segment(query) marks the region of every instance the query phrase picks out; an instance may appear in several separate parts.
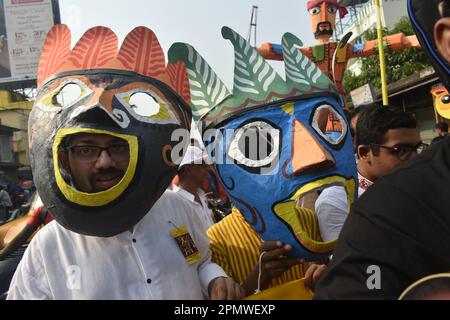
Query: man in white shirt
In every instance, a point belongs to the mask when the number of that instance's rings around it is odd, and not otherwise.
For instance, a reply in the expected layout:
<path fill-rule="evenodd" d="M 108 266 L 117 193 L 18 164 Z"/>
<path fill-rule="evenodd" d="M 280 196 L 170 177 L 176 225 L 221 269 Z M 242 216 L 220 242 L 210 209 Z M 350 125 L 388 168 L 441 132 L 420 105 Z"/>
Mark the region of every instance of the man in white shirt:
<path fill-rule="evenodd" d="M 196 146 L 189 146 L 183 159 L 179 167 L 178 174 L 179 181 L 178 186 L 175 190 L 176 195 L 179 197 L 181 202 L 186 202 L 198 216 L 202 222 L 205 234 L 206 234 L 206 230 L 214 224 L 213 215 L 212 211 L 208 206 L 208 202 L 202 187 L 208 176 L 208 170 L 211 170 L 211 165 L 206 152 Z"/>
<path fill-rule="evenodd" d="M 167 299 L 180 300 L 212 298 L 237 298 L 233 287 L 223 296 L 218 296 L 216 285 L 228 278 L 222 268 L 210 261 L 209 243 L 198 218 L 188 205 L 179 201 L 173 193 L 165 192 L 146 216 L 131 230 L 110 238 L 86 236 L 67 230 L 54 221 L 38 233 L 32 241 L 23 258 L 13 279 L 7 299 L 80 299 L 85 300 L 99 299 L 103 300 L 116 299 Z M 200 259 L 192 265 L 188 263 L 171 235 L 173 229 L 186 227 L 201 255 Z"/>
<path fill-rule="evenodd" d="M 217 265 L 211 262 L 207 239 L 200 222 L 189 206 L 176 200 L 174 193 L 164 192 L 177 171 L 177 165 L 171 161 L 171 151 L 177 142 L 172 140 L 172 134 L 175 129 L 188 130 L 192 113 L 177 79 L 170 78 L 186 72 L 183 65 L 164 65 L 165 58 L 154 33 L 145 27 L 135 28 L 125 39 L 120 50 L 117 46 L 117 36 L 106 27 L 95 27 L 87 31 L 71 52 L 70 32 L 65 25 L 56 25 L 49 31 L 39 66 L 38 95 L 29 120 L 31 162 L 37 188 L 43 202 L 55 219 L 33 238 L 13 278 L 7 299 L 201 299 L 207 297 L 214 299 L 240 299 L 244 291 Z M 145 60 L 146 54 L 123 57 L 139 43 L 142 50 L 152 52 L 152 61 Z M 94 52 L 99 61 L 91 56 Z"/>
<path fill-rule="evenodd" d="M 147 215 L 130 230 L 109 238 L 87 236 L 70 231 L 55 222 L 51 223 L 34 238 L 24 256 L 13 279 L 7 299 L 202 299 L 206 297 L 219 298 L 236 297 L 240 290 L 218 265 L 211 263 L 209 246 L 202 223 L 191 206 L 179 200 L 175 193 L 165 192 L 155 204 Z M 66 147 L 68 152 L 60 152 L 61 161 L 73 180 L 73 184 L 77 186 L 83 191 L 103 191 L 113 186 L 122 176 L 112 177 L 125 169 L 129 161 L 118 161 L 118 153 L 112 151 L 124 142 L 107 135 L 79 134 L 70 138 L 70 145 Z M 186 228 L 200 254 L 195 261 L 189 263 L 171 234 L 174 230 Z M 106 148 L 94 156 L 96 162 L 83 162 L 79 163 L 79 152 L 86 154 L 95 147 Z M 230 286 L 229 296 L 217 296 L 218 286 L 226 292 Z M 98 179 L 89 179 L 94 173 Z M 127 155 L 127 149 L 122 152 Z"/>

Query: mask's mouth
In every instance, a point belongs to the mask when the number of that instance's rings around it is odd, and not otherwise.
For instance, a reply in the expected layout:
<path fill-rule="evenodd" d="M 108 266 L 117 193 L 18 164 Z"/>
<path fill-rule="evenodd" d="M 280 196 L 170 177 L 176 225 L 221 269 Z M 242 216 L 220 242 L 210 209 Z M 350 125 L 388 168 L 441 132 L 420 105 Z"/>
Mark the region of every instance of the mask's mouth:
<path fill-rule="evenodd" d="M 354 201 L 354 197 L 356 184 L 354 179 L 349 179 L 339 176 L 331 176 L 310 182 L 302 186 L 288 199 L 282 202 L 277 203 L 274 207 L 274 213 L 289 226 L 299 243 L 307 250 L 315 254 L 325 254 L 331 252 L 333 249 L 337 240 L 326 242 L 320 242 L 312 239 L 306 231 L 304 227 L 306 218 L 302 217 L 302 212 L 297 209 L 297 200 L 310 193 L 325 189 L 334 186 L 340 186 L 344 187 L 347 194 L 347 197 L 349 208 Z"/>
<path fill-rule="evenodd" d="M 317 26 L 317 31 L 316 29 L 315 36 L 317 37 L 323 35 L 333 35 L 333 30 L 332 26 L 330 22 L 320 22 Z"/>
<path fill-rule="evenodd" d="M 97 207 L 106 205 L 117 199 L 129 186 L 134 177 L 137 168 L 138 152 L 138 141 L 136 136 L 120 134 L 108 131 L 86 128 L 72 128 L 70 129 L 60 129 L 56 134 L 53 145 L 53 164 L 56 181 L 58 187 L 66 199 L 73 203 L 83 206 L 92 207 Z M 129 147 L 129 163 L 125 172 L 118 170 L 111 170 L 99 171 L 90 183 L 95 185 L 98 191 L 91 193 L 83 192 L 74 187 L 69 181 L 63 177 L 61 165 L 58 159 L 58 154 L 60 146 L 64 138 L 78 133 L 104 134 L 116 137 L 126 141 Z"/>

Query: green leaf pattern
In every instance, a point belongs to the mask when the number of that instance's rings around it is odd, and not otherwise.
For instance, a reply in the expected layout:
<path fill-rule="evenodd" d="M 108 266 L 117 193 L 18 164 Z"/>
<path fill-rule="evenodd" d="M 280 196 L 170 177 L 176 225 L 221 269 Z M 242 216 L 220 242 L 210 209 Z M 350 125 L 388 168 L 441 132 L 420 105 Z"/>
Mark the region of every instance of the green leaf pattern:
<path fill-rule="evenodd" d="M 222 30 L 223 37 L 231 41 L 235 50 L 235 66 L 234 87 L 233 94 L 237 96 L 244 95 L 256 95 L 256 98 L 266 98 L 267 94 L 275 90 L 274 86 L 283 86 L 284 81 L 276 72 L 257 52 L 254 48 L 249 45 L 247 41 L 234 31 L 228 27 L 224 27 Z"/>
<path fill-rule="evenodd" d="M 300 39 L 290 33 L 285 33 L 282 40 L 283 53 L 285 62 L 286 82 L 287 82 L 301 90 L 310 90 L 312 85 L 321 89 L 328 88 L 332 83 L 330 79 L 312 62 L 298 49 L 303 45 Z"/>
<path fill-rule="evenodd" d="M 211 110 L 215 106 L 231 95 L 231 94 L 225 85 L 208 64 L 195 50 L 192 46 L 186 45 L 188 52 L 187 66 L 189 79 L 191 87 L 191 100 L 194 107 L 193 114 L 196 118 L 200 118 Z"/>
<path fill-rule="evenodd" d="M 175 43 L 169 51 L 169 59 L 174 61 L 181 60 L 185 63 L 189 79 L 193 117 L 197 121 L 228 97 L 231 95 L 226 86 L 199 53 L 191 46 L 185 43 Z"/>
<path fill-rule="evenodd" d="M 283 99 L 292 94 L 310 94 L 316 92 L 331 91 L 335 90 L 334 84 L 324 73 L 299 50 L 302 45 L 301 41 L 289 32 L 283 36 L 282 42 L 286 74 L 286 81 L 279 76 L 266 60 L 237 33 L 228 27 L 222 27 L 222 34 L 224 38 L 230 40 L 234 47 L 235 57 L 235 72 L 233 88 L 233 95 L 199 53 L 191 45 L 184 43 L 176 43 L 169 49 L 169 62 L 174 63 L 180 60 L 184 61 L 186 66 L 190 84 L 191 98 L 194 120 L 198 121 L 203 118 L 207 122 L 223 119 L 245 108 L 249 108 Z"/>

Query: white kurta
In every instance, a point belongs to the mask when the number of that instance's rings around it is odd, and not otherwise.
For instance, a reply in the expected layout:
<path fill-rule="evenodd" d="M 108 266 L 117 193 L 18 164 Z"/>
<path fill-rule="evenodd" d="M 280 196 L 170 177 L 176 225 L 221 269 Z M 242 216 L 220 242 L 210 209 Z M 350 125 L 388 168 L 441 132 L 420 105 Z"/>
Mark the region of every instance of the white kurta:
<path fill-rule="evenodd" d="M 193 211 L 197 213 L 204 226 L 204 231 L 206 235 L 206 230 L 210 228 L 214 223 L 212 211 L 208 206 L 207 200 L 205 194 L 205 193 L 202 189 L 198 189 L 197 193 L 201 202 L 200 204 L 195 200 L 195 196 L 189 192 L 178 186 L 174 191 L 180 198 L 181 201 L 186 201 Z"/>
<path fill-rule="evenodd" d="M 315 203 L 315 211 L 318 218 L 319 228 L 322 240 L 326 242 L 336 240 L 339 236 L 341 230 L 348 216 L 349 210 L 347 195 L 344 187 L 338 186 L 330 187 L 322 191 Z M 358 197 L 359 197 L 374 183 L 363 177 L 358 171 Z"/>
<path fill-rule="evenodd" d="M 127 231 L 116 236 L 108 238 L 85 236 L 70 231 L 62 227 L 54 221 L 41 230 L 33 239 L 16 271 L 9 290 L 8 299 L 203 299 L 210 281 L 218 276 L 226 276 L 225 272 L 217 265 L 210 262 L 209 244 L 201 223 L 190 207 L 183 202 L 172 192 L 166 192 L 157 202 L 148 214 L 135 226 L 133 233 Z M 182 253 L 171 234 L 174 224 L 178 227 L 187 227 L 197 247 L 202 255 L 202 260 L 192 265 L 188 265 Z"/>

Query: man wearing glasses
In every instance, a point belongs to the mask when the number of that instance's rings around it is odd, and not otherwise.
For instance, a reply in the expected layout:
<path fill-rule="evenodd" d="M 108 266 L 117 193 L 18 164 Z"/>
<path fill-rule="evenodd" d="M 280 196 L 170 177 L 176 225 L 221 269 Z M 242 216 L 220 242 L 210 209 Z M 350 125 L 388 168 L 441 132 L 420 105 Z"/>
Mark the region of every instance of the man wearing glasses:
<path fill-rule="evenodd" d="M 88 193 L 95 193 L 107 190 L 118 184 L 125 174 L 128 167 L 130 155 L 129 151 L 129 147 L 126 141 L 120 138 L 104 134 L 98 134 L 82 133 L 68 138 L 67 145 L 62 147 L 59 152 L 59 159 L 71 184 L 78 189 Z"/>
<path fill-rule="evenodd" d="M 450 177 L 450 138 L 433 145 L 424 152 L 379 181 L 355 204 L 340 235 L 339 241 L 334 251 L 333 258 L 317 285 L 315 299 L 398 299 L 401 293 L 415 281 L 431 274 L 444 273 L 450 271 L 450 194 L 448 188 Z M 408 0 L 408 12 L 413 26 L 422 46 L 428 53 L 435 69 L 446 87 L 450 89 L 450 32 L 449 1 L 433 0 Z M 377 151 L 390 153 L 399 159 L 407 156 L 409 149 L 401 150 L 394 145 L 379 141 L 375 146 Z"/>
<path fill-rule="evenodd" d="M 209 244 L 200 220 L 189 206 L 176 200 L 176 195 L 165 191 L 176 173 L 181 154 L 172 151 L 176 147 L 187 148 L 187 138 L 177 142 L 171 135 L 176 131 L 189 132 L 192 110 L 180 84 L 187 74 L 183 64 L 166 64 L 164 54 L 153 31 L 144 27 L 137 27 L 130 32 L 119 49 L 117 37 L 111 29 L 99 26 L 88 29 L 71 51 L 70 31 L 66 25 L 56 25 L 48 33 L 39 64 L 37 97 L 29 119 L 30 159 L 38 192 L 45 206 L 52 214 L 55 220 L 47 225 L 34 237 L 24 254 L 10 285 L 7 299 L 97 300 L 130 300 L 165 299 L 180 300 L 203 299 L 235 299 L 243 297 L 243 289 L 224 273 L 222 268 L 211 262 Z M 129 55 L 138 45 L 141 54 Z"/>
<path fill-rule="evenodd" d="M 392 107 L 380 107 L 367 107 L 359 114 L 356 129 L 357 134 L 355 138 L 356 153 L 359 160 L 357 165 L 358 175 L 358 196 L 362 195 L 377 179 L 386 175 L 421 151 L 426 146 L 421 142 L 415 119 L 411 115 Z M 349 209 L 345 190 L 341 187 L 336 186 L 325 189 L 316 201 L 315 208 L 319 223 L 321 236 L 323 241 L 332 241 L 338 238 L 341 229 L 348 215 Z"/>
<path fill-rule="evenodd" d="M 386 175 L 402 164 L 413 156 L 421 152 L 427 146 L 421 142 L 416 121 L 412 115 L 392 107 L 376 107 L 364 110 L 358 120 L 356 132 L 357 132 L 356 139 L 357 153 L 359 160 L 358 170 L 360 174 L 369 184 Z M 362 184 L 360 178 L 359 192 L 359 196 L 367 189 L 366 185 Z"/>

